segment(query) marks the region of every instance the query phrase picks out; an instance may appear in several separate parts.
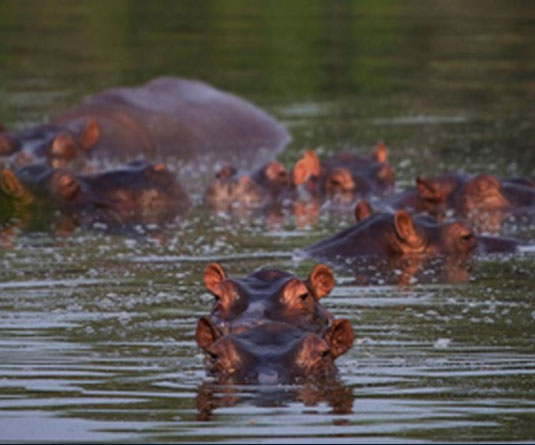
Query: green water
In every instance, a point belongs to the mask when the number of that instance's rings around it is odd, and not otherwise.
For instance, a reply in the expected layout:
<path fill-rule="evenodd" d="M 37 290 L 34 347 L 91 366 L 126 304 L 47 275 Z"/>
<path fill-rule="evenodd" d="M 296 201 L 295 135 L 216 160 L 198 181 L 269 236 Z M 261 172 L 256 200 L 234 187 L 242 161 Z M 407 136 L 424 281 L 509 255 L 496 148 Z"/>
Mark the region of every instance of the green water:
<path fill-rule="evenodd" d="M 438 277 L 402 287 L 379 282 L 371 286 L 356 286 L 353 275 L 338 271 L 335 291 L 323 302 L 335 316 L 351 319 L 357 336 L 355 347 L 337 361 L 340 379 L 334 388 L 280 387 L 214 388 L 206 376 L 202 356 L 193 338 L 196 319 L 209 311 L 211 300 L 201 284 L 206 262 L 220 260 L 231 275 L 242 276 L 261 266 L 279 267 L 305 277 L 315 262 L 291 256 L 293 249 L 304 247 L 348 224 L 349 218 L 324 214 L 316 224 L 301 229 L 290 217 L 278 223 L 224 220 L 197 205 L 186 219 L 173 226 L 160 238 L 79 231 L 67 238 L 44 232 L 20 234 L 9 248 L 0 251 L 0 441 L 334 441 L 535 441 L 535 254 L 532 248 L 515 256 L 477 258 L 468 282 L 447 285 Z M 4 1 L 0 3 L 0 123 L 18 130 L 46 120 L 97 91 L 119 85 L 135 85 L 162 74 L 198 78 L 249 99 L 277 117 L 292 133 L 293 141 L 278 159 L 289 167 L 309 147 L 326 154 L 349 148 L 367 154 L 379 138 L 387 143 L 400 187 L 410 185 L 417 174 L 434 174 L 453 169 L 535 177 L 535 5 L 530 1 L 394 1 L 326 2 L 312 1 L 102 2 Z M 534 224 L 510 224 L 505 232 L 533 244 Z M 200 178 L 186 185 L 198 203 L 204 184 Z"/>

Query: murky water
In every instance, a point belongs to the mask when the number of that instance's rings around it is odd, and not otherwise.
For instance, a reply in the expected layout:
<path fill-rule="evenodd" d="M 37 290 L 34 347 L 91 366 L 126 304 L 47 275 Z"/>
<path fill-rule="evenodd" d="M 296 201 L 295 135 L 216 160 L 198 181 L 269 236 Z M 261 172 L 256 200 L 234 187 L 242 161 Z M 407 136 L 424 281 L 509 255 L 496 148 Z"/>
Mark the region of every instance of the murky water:
<path fill-rule="evenodd" d="M 368 286 L 356 285 L 353 274 L 337 271 L 337 287 L 324 303 L 334 315 L 351 319 L 357 335 L 356 347 L 338 360 L 339 380 L 327 388 L 302 386 L 218 387 L 206 377 L 202 356 L 193 339 L 197 318 L 209 310 L 211 299 L 201 284 L 206 262 L 220 260 L 231 275 L 242 276 L 261 266 L 276 266 L 306 277 L 313 263 L 292 253 L 348 224 L 350 217 L 325 214 L 313 225 L 299 228 L 292 219 L 243 221 L 211 215 L 200 205 L 161 236 L 123 235 L 79 231 L 67 238 L 50 233 L 24 233 L 0 254 L 0 441 L 262 441 L 279 442 L 432 441 L 535 441 L 535 252 L 532 246 L 517 255 L 478 258 L 468 272 L 468 282 L 446 285 L 442 276 L 421 277 L 409 287 L 376 282 Z M 0 118 L 11 129 L 35 124 L 106 87 L 139 83 L 163 73 L 199 78 L 248 98 L 277 116 L 291 131 L 295 140 L 278 159 L 290 166 L 307 147 L 328 154 L 347 147 L 366 154 L 380 137 L 388 144 L 400 187 L 410 185 L 417 174 L 458 169 L 535 177 L 535 8 L 530 1 L 484 2 L 352 2 L 189 2 L 157 4 L 125 1 L 81 3 L 3 1 L 0 6 Z M 508 224 L 505 232 L 533 244 L 535 227 L 530 221 Z M 203 187 L 203 179 L 187 183 L 197 202 Z M 197 177 L 197 172 L 179 170 L 184 176 Z"/>

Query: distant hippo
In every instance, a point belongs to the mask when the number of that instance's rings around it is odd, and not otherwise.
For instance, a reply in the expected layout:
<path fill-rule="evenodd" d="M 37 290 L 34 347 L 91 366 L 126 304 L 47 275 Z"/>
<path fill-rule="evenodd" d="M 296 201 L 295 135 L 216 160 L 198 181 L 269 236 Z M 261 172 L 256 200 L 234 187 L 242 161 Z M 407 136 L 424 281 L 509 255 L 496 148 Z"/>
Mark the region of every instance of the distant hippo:
<path fill-rule="evenodd" d="M 224 379 L 225 383 L 268 384 L 273 385 L 277 384 L 325 381 L 334 377 L 337 372 L 333 361 L 353 347 L 354 335 L 350 322 L 345 319 L 335 319 L 330 328 L 322 335 L 301 330 L 287 323 L 275 322 L 266 322 L 244 332 L 223 334 L 209 317 L 202 317 L 198 323 L 196 333 L 197 343 L 206 354 L 207 371 L 212 375 Z"/>
<path fill-rule="evenodd" d="M 321 161 L 313 151 L 309 151 L 296 163 L 293 174 L 295 183 L 306 189 L 312 196 L 342 204 L 351 204 L 358 198 L 365 198 L 373 195 L 380 196 L 387 194 L 392 191 L 395 179 L 394 169 L 388 164 L 388 153 L 385 145 L 380 141 L 376 146 L 373 154 L 369 157 L 361 156 L 351 153 L 338 153 Z"/>
<path fill-rule="evenodd" d="M 477 231 L 484 231 L 497 232 L 508 214 L 528 210 L 535 210 L 535 184 L 529 178 L 508 178 L 500 179 L 495 176 L 488 174 L 469 175 L 462 173 L 452 172 L 432 179 L 418 178 L 415 187 L 384 200 L 383 204 L 395 209 L 406 208 L 417 213 L 425 212 L 442 219 L 449 211 L 455 213 L 458 217 L 467 218 Z"/>
<path fill-rule="evenodd" d="M 107 90 L 91 97 L 82 105 L 60 115 L 49 125 L 44 125 L 16 134 L 1 133 L 0 144 L 3 154 L 14 154 L 22 162 L 33 162 L 36 158 L 63 159 L 84 156 L 87 151 L 92 157 L 117 159 L 134 158 L 142 155 L 147 158 L 161 156 L 187 160 L 207 155 L 213 161 L 235 161 L 250 167 L 272 157 L 289 142 L 290 136 L 284 127 L 261 109 L 232 94 L 221 91 L 202 82 L 174 77 L 158 77 L 139 87 L 126 87 Z"/>
<path fill-rule="evenodd" d="M 236 207 L 264 208 L 279 204 L 284 205 L 285 201 L 290 205 L 295 201 L 296 195 L 291 176 L 284 166 L 278 162 L 272 161 L 253 171 L 240 171 L 229 165 L 224 167 L 216 173 L 215 177 L 208 186 L 203 197 L 204 203 L 214 210 L 231 210 Z"/>
<path fill-rule="evenodd" d="M 51 211 L 59 211 L 61 215 L 73 217 L 83 224 L 88 223 L 100 222 L 116 226 L 143 223 L 161 223 L 169 221 L 180 214 L 184 214 L 190 207 L 190 200 L 172 173 L 169 172 L 163 163 L 154 165 L 138 161 L 118 169 L 92 174 L 78 174 L 64 169 L 51 169 L 41 164 L 25 167 L 17 172 L 17 177 L 28 192 L 32 194 L 34 203 Z"/>
<path fill-rule="evenodd" d="M 222 332 L 237 332 L 268 320 L 286 322 L 306 331 L 322 334 L 328 327 L 333 319 L 328 311 L 320 305 L 319 300 L 330 293 L 334 285 L 334 277 L 330 268 L 324 265 L 316 265 L 306 280 L 301 280 L 290 273 L 275 269 L 261 269 L 244 278 L 229 278 L 219 263 L 211 263 L 206 268 L 204 278 L 206 288 L 215 298 L 214 306 L 211 313 L 211 318 Z"/>

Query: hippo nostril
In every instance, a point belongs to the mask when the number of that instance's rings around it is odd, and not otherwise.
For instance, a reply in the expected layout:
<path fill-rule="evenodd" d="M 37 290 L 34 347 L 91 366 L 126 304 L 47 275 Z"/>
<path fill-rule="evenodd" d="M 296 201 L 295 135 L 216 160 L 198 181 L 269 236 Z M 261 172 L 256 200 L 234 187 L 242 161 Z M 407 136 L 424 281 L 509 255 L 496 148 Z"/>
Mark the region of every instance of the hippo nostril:
<path fill-rule="evenodd" d="M 306 301 L 307 297 L 308 299 L 309 294 L 307 293 L 303 293 L 298 296 L 302 301 Z"/>

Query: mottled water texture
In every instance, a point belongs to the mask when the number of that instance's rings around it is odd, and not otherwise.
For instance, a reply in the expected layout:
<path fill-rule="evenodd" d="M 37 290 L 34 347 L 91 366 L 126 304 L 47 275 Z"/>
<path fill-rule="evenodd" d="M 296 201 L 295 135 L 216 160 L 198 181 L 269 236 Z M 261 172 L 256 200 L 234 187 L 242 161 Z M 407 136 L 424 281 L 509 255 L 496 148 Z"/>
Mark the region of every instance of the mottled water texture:
<path fill-rule="evenodd" d="M 338 360 L 339 378 L 328 387 L 301 386 L 221 387 L 205 376 L 203 357 L 194 340 L 195 321 L 210 310 L 212 299 L 202 285 L 205 264 L 218 260 L 232 276 L 243 276 L 262 266 L 278 267 L 305 277 L 314 263 L 292 254 L 294 250 L 311 244 L 351 223 L 351 215 L 323 213 L 317 223 L 300 228 L 291 217 L 249 220 L 213 215 L 199 205 L 186 218 L 161 231 L 137 227 L 125 235 L 96 230 L 79 231 L 68 237 L 41 231 L 20 234 L 7 242 L 0 255 L 0 441 L 209 441 L 324 442 L 535 441 L 535 249 L 530 245 L 519 254 L 477 257 L 462 280 L 449 280 L 446 274 L 424 271 L 401 286 L 390 281 L 405 270 L 391 269 L 389 277 L 371 272 L 370 286 L 360 285 L 353 272 L 337 270 L 335 291 L 321 302 L 336 316 L 351 319 L 357 338 L 354 348 Z M 14 130 L 33 125 L 83 101 L 90 94 L 116 85 L 135 85 L 162 74 L 198 78 L 252 100 L 282 121 L 293 134 L 293 142 L 277 159 L 289 166 L 309 147 L 325 155 L 349 148 L 366 155 L 380 138 L 387 144 L 400 188 L 411 185 L 417 174 L 438 174 L 448 170 L 485 171 L 504 176 L 535 176 L 535 9 L 531 1 L 315 2 L 305 1 L 284 2 L 50 2 L 3 1 L 0 6 L 0 122 Z M 211 164 L 190 167 L 168 159 L 198 204 Z M 535 226 L 530 220 L 508 222 L 503 232 L 534 244 Z"/>

